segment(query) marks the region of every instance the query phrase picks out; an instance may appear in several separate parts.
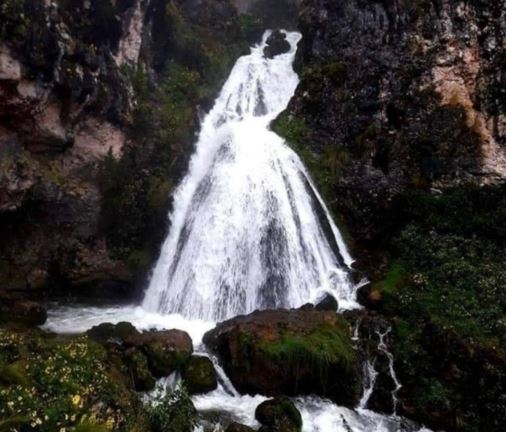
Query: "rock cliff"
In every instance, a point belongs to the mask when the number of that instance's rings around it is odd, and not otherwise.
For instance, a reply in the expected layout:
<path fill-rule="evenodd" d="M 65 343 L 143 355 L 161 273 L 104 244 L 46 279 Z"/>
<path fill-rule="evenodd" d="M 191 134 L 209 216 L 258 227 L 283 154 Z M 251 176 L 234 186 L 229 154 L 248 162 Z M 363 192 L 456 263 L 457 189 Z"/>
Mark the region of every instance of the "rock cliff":
<path fill-rule="evenodd" d="M 170 0 L 130 0 L 95 2 L 80 0 L 43 1 L 7 1 L 0 6 L 0 291 L 3 298 L 43 297 L 53 293 L 128 297 L 155 255 L 165 230 L 170 191 L 186 164 L 197 125 L 198 105 L 208 106 L 233 61 L 246 48 L 236 11 L 229 1 L 189 2 Z"/>

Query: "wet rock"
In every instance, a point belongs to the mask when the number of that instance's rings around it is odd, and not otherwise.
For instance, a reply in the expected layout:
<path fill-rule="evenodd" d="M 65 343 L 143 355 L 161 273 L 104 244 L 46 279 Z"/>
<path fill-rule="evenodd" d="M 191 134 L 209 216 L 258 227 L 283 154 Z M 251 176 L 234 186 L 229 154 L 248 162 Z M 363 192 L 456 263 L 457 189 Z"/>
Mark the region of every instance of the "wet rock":
<path fill-rule="evenodd" d="M 168 330 L 166 331 L 159 331 L 145 332 L 128 341 L 141 347 L 147 358 L 150 369 L 155 377 L 159 378 L 167 376 L 183 365 L 190 357 L 193 351 L 193 347 L 191 338 L 186 332 L 178 330 Z"/>
<path fill-rule="evenodd" d="M 228 376 L 237 389 L 242 393 L 255 394 L 259 393 L 274 396 L 284 395 L 293 396 L 301 394 L 317 394 L 331 399 L 343 405 L 354 406 L 358 401 L 361 389 L 361 369 L 357 355 L 352 346 L 349 326 L 343 318 L 335 313 L 301 309 L 297 310 L 281 310 L 259 311 L 223 322 L 204 336 L 204 342 L 220 359 Z"/>
<path fill-rule="evenodd" d="M 235 423 L 231 423 L 225 430 L 225 432 L 254 432 L 254 429 L 242 424 L 234 422 Z"/>
<path fill-rule="evenodd" d="M 135 327 L 129 322 L 121 322 L 117 324 L 107 323 L 103 323 L 93 327 L 89 330 L 86 333 L 88 337 L 100 343 L 108 343 L 123 344 L 132 337 L 139 336 L 139 333 Z"/>
<path fill-rule="evenodd" d="M 12 302 L 7 302 L 0 307 L 0 323 L 9 323 L 20 324 L 28 326 L 38 326 L 44 324 L 47 319 L 47 311 L 41 304 L 29 301 L 19 302 L 16 301 Z"/>
<path fill-rule="evenodd" d="M 184 365 L 182 369 L 182 378 L 190 394 L 197 394 L 206 393 L 215 390 L 217 387 L 217 374 L 212 362 L 208 357 L 200 356 L 192 356 Z"/>
<path fill-rule="evenodd" d="M 255 417 L 262 425 L 259 431 L 266 432 L 301 432 L 303 421 L 300 413 L 293 403 L 287 398 L 283 397 L 265 401 L 258 406 L 255 411 Z"/>
<path fill-rule="evenodd" d="M 361 304 L 365 306 L 369 309 L 376 310 L 381 306 L 383 300 L 383 296 L 381 292 L 378 288 L 373 287 L 370 283 L 360 288 L 357 292 L 357 299 Z"/>
<path fill-rule="evenodd" d="M 281 30 L 276 30 L 269 36 L 266 42 L 267 46 L 264 49 L 264 56 L 271 59 L 278 55 L 289 52 L 291 47 L 289 43 L 286 38 L 286 34 L 280 31 Z"/>
<path fill-rule="evenodd" d="M 338 308 L 338 303 L 337 299 L 333 296 L 329 294 L 326 294 L 324 298 L 321 300 L 315 305 L 315 309 L 319 311 L 331 311 L 336 312 Z"/>

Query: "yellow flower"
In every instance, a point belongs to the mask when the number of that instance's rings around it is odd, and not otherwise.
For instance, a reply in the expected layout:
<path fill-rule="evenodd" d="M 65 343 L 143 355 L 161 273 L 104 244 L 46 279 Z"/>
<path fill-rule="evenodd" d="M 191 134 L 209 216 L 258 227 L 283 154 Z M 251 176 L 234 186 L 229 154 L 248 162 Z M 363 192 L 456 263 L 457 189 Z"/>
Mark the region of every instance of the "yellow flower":
<path fill-rule="evenodd" d="M 79 395 L 75 395 L 72 397 L 72 401 L 73 405 L 77 405 L 76 406 L 80 404 L 81 400 L 81 396 Z"/>

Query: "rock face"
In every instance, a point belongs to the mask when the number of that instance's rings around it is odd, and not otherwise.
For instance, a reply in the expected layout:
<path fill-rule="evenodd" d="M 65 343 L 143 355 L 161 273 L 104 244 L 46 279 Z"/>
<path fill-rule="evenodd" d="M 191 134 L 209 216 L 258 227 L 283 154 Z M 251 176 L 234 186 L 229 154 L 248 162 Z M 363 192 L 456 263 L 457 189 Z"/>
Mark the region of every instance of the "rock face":
<path fill-rule="evenodd" d="M 243 393 L 255 394 L 259 393 L 274 396 L 280 395 L 319 394 L 347 406 L 353 406 L 357 403 L 361 387 L 361 368 L 356 354 L 351 344 L 350 333 L 347 323 L 336 313 L 298 310 L 277 310 L 257 312 L 221 323 L 216 328 L 205 335 L 204 342 L 220 358 L 227 374 L 236 388 Z"/>
<path fill-rule="evenodd" d="M 320 186 L 351 227 L 355 240 L 372 243 L 380 241 L 391 228 L 388 222 L 395 216 L 390 214 L 396 197 L 408 188 L 440 189 L 464 183 L 488 184 L 506 181 L 506 137 L 505 133 L 506 103 L 504 65 L 504 0 L 485 5 L 474 2 L 429 1 L 423 0 L 394 2 L 346 0 L 306 0 L 302 3 L 299 27 L 304 35 L 298 50 L 302 81 L 288 111 L 279 121 L 279 129 L 299 148 Z"/>
<path fill-rule="evenodd" d="M 19 1 L 7 0 L 0 7 L 0 297 L 13 300 L 61 295 L 128 299 L 136 295 L 136 285 L 140 285 L 165 233 L 171 187 L 185 169 L 198 121 L 197 106 L 211 101 L 230 65 L 245 48 L 235 9 L 228 0 L 200 4 L 179 0 L 124 0 L 45 2 L 34 0 Z"/>

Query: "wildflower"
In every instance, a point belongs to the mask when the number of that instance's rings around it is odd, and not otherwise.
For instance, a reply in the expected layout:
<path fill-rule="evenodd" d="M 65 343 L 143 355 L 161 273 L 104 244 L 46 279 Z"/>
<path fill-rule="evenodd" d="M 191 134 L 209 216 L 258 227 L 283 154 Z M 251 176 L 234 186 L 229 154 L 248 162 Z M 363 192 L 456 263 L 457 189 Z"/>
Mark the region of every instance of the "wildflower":
<path fill-rule="evenodd" d="M 79 395 L 75 395 L 72 397 L 72 401 L 73 405 L 77 405 L 76 406 L 80 404 L 81 400 L 81 396 Z"/>

